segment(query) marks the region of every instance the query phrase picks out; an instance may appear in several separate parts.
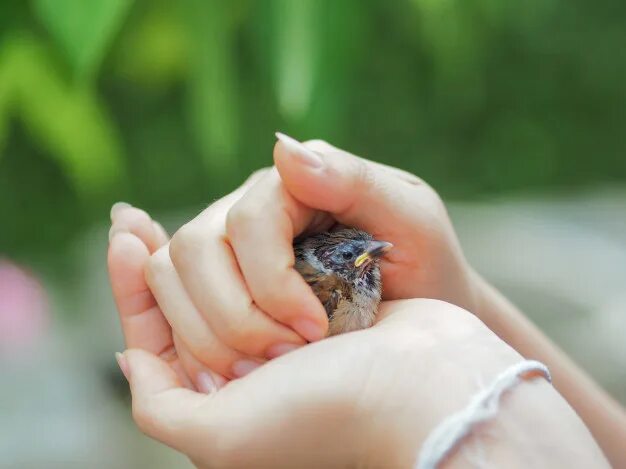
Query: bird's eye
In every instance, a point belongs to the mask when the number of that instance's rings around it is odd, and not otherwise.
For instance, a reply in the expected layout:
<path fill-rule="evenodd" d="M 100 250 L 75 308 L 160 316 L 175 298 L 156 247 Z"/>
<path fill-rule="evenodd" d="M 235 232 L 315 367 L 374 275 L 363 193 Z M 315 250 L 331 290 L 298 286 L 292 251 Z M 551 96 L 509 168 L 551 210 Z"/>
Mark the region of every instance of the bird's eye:
<path fill-rule="evenodd" d="M 343 259 L 347 260 L 351 260 L 354 256 L 354 254 L 352 252 L 348 251 L 344 252 L 342 254 Z"/>

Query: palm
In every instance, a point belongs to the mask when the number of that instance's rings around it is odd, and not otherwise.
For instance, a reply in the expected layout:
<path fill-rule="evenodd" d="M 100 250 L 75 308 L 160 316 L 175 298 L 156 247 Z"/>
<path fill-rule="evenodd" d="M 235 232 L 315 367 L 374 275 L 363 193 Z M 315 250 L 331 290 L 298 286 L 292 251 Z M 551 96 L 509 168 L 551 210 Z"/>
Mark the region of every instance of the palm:
<path fill-rule="evenodd" d="M 204 397 L 205 402 L 194 409 L 194 431 L 207 432 L 202 435 L 205 459 L 199 458 L 194 462 L 209 467 L 216 459 L 237 457 L 235 466 L 255 466 L 275 465 L 278 458 L 289 461 L 292 466 L 297 466 L 304 456 L 311 467 L 326 467 L 337 464 L 338 456 L 354 461 L 352 442 L 358 439 L 371 440 L 371 434 L 361 434 L 364 421 L 376 420 L 383 428 L 385 415 L 364 414 L 363 409 L 375 409 L 379 400 L 387 398 L 403 402 L 408 400 L 406 369 L 417 365 L 421 359 L 411 330 L 417 330 L 414 318 L 414 306 L 409 302 L 387 302 L 383 304 L 380 325 L 385 324 L 384 335 L 380 326 L 330 338 L 308 346 L 269 362 L 246 377 L 230 382 L 216 394 Z M 386 383 L 381 389 L 390 391 L 388 395 L 376 394 L 365 395 L 364 391 L 372 381 Z M 211 428 L 232 428 L 236 431 L 219 435 L 213 434 Z M 268 449 L 282 448 L 285 453 L 278 455 Z M 223 454 L 224 447 L 228 448 L 228 454 Z M 397 312 L 399 317 L 392 318 Z M 370 424 L 368 432 L 373 430 Z"/>

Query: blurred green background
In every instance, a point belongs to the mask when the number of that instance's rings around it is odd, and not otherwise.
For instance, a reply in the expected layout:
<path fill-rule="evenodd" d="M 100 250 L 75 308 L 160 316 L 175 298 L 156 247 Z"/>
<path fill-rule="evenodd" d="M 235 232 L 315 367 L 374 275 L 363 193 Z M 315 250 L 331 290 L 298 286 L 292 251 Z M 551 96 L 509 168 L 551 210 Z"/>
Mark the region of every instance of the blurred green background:
<path fill-rule="evenodd" d="M 0 245 L 5 253 L 30 263 L 53 252 L 62 260 L 64 249 L 81 229 L 104 217 L 110 203 L 125 199 L 150 211 L 203 205 L 236 185 L 254 169 L 270 164 L 274 130 L 281 130 L 299 139 L 322 138 L 356 153 L 416 172 L 451 200 L 494 193 L 561 188 L 576 191 L 585 186 L 626 179 L 626 85 L 626 2 L 603 0 L 601 6 L 581 0 L 531 0 L 507 2 L 492 0 L 446 0 L 378 1 L 342 0 L 180 1 L 150 0 L 3 0 L 0 4 L 0 208 L 5 228 L 0 231 Z"/>
<path fill-rule="evenodd" d="M 128 390 L 112 356 L 124 347 L 107 281 L 105 259 L 110 204 L 122 199 L 147 210 L 172 231 L 213 200 L 237 186 L 254 170 L 269 165 L 277 129 L 301 140 L 320 138 L 360 155 L 412 171 L 431 183 L 445 198 L 470 263 L 517 304 L 614 396 L 626 404 L 626 33 L 626 3 L 622 0 L 396 0 L 0 0 L 0 395 L 0 468 L 189 467 L 184 458 L 144 437 L 135 429 L 124 401 Z"/>

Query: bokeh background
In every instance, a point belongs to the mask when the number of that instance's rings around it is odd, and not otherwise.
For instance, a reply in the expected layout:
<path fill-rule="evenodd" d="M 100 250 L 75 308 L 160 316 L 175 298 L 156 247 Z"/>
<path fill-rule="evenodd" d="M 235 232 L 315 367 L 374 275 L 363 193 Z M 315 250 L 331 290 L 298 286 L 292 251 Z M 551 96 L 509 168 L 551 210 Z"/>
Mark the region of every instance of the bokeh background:
<path fill-rule="evenodd" d="M 274 130 L 280 130 L 299 139 L 323 138 L 352 152 L 415 172 L 435 186 L 447 202 L 471 263 L 505 292 L 617 398 L 626 403 L 626 41 L 626 3 L 620 0 L 513 0 L 257 0 L 0 0 L 0 433 L 0 467 L 188 467 L 184 458 L 143 438 L 131 425 L 125 388 L 112 354 L 123 347 L 104 270 L 109 206 L 121 199 L 148 210 L 172 231 L 213 199 L 236 187 L 253 170 L 270 164 Z"/>

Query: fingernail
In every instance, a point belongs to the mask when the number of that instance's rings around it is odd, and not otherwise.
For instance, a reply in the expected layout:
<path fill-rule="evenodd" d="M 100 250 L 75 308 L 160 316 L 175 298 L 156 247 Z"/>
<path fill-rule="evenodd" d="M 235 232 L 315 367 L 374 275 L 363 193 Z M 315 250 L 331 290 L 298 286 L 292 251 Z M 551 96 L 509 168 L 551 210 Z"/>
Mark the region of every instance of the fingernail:
<path fill-rule="evenodd" d="M 278 140 L 282 142 L 292 155 L 298 158 L 303 163 L 314 168 L 319 168 L 323 166 L 323 161 L 319 155 L 305 147 L 302 143 L 286 135 L 279 132 L 274 133 Z"/>
<path fill-rule="evenodd" d="M 325 332 L 322 327 L 318 324 L 308 319 L 304 318 L 299 318 L 292 323 L 292 327 L 303 337 L 308 341 L 312 342 L 320 340 L 325 337 Z"/>
<path fill-rule="evenodd" d="M 217 385 L 213 378 L 209 373 L 203 371 L 197 374 L 197 382 L 198 390 L 203 393 L 208 394 L 213 393 L 217 391 Z"/>
<path fill-rule="evenodd" d="M 131 205 L 125 202 L 120 201 L 112 205 L 110 212 L 110 216 L 111 220 L 113 220 L 117 213 L 122 209 L 131 207 Z"/>
<path fill-rule="evenodd" d="M 128 363 L 125 356 L 121 353 L 116 351 L 115 356 L 115 357 L 120 368 L 120 369 L 127 380 L 128 382 L 129 380 L 130 374 L 130 370 L 128 366 Z"/>
<path fill-rule="evenodd" d="M 260 363 L 249 360 L 239 360 L 234 363 L 232 367 L 232 371 L 235 376 L 240 378 L 248 374 L 261 365 Z"/>
<path fill-rule="evenodd" d="M 294 350 L 301 347 L 297 344 L 287 343 L 282 343 L 280 344 L 276 344 L 272 346 L 268 349 L 266 354 L 268 358 L 272 359 L 285 354 Z"/>

